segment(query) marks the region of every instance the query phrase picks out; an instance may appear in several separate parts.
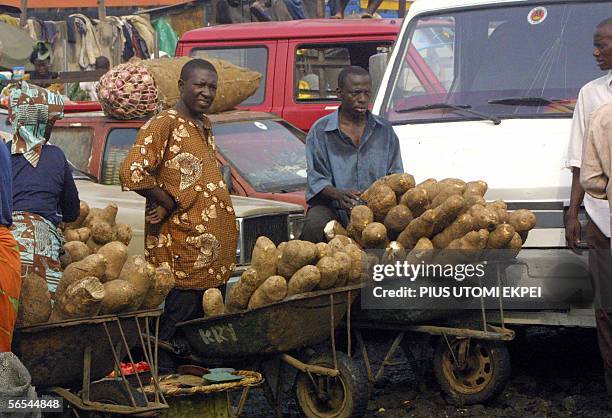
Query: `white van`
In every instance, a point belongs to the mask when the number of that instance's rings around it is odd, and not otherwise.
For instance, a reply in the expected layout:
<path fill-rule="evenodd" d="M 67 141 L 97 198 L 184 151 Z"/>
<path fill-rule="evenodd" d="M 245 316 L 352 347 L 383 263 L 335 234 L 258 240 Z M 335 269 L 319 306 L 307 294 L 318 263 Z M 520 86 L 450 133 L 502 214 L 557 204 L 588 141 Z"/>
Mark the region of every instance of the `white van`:
<path fill-rule="evenodd" d="M 538 221 L 519 257 L 524 263 L 508 268 L 508 274 L 520 274 L 525 281 L 543 282 L 550 293 L 566 291 L 567 280 L 585 293 L 591 293 L 585 255 L 578 257 L 566 249 L 563 214 L 570 200 L 571 172 L 562 166 L 569 138 L 572 114 L 579 89 L 589 81 L 602 76 L 592 57 L 594 28 L 601 20 L 612 16 L 612 1 L 444 0 L 417 0 L 412 4 L 385 72 L 374 106 L 374 113 L 390 119 L 400 140 L 404 168 L 420 181 L 429 178 L 457 177 L 468 180 L 483 179 L 490 184 L 486 199 L 505 199 L 511 208 L 527 208 L 536 212 Z M 509 322 L 595 326 L 589 305 L 575 302 L 581 298 L 574 295 L 559 295 L 567 304 L 554 311 L 516 313 L 506 317 Z"/>

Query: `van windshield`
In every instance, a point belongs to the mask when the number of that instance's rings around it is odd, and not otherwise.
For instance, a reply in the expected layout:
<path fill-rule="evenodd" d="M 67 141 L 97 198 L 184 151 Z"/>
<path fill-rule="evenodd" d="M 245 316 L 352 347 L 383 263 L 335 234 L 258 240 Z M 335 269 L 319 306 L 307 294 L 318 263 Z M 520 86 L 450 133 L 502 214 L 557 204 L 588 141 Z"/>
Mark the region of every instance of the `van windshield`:
<path fill-rule="evenodd" d="M 597 24 L 606 17 L 612 16 L 612 2 L 529 2 L 529 6 L 495 5 L 485 8 L 429 14 L 413 19 L 407 32 L 408 42 L 403 43 L 399 52 L 402 59 L 396 60 L 380 113 L 393 122 L 415 123 L 442 120 L 466 120 L 477 119 L 474 115 L 456 108 L 458 106 L 493 117 L 505 118 L 520 117 L 571 117 L 580 88 L 589 81 L 605 75 L 597 66 L 593 57 L 593 33 Z M 448 104 L 457 106 L 440 106 Z"/>

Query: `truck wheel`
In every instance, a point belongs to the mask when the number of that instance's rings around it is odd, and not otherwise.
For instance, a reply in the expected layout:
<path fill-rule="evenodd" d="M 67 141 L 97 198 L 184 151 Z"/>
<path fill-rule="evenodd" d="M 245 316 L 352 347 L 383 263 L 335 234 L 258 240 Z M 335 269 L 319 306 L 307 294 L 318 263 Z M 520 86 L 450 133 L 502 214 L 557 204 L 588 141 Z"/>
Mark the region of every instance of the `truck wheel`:
<path fill-rule="evenodd" d="M 363 367 L 358 367 L 355 361 L 342 352 L 337 352 L 337 361 L 340 374 L 336 377 L 330 377 L 312 374 L 310 376 L 306 373 L 299 373 L 296 379 L 295 388 L 296 399 L 303 415 L 309 418 L 338 418 L 361 417 L 365 414 L 370 395 L 369 390 L 368 378 Z M 333 368 L 334 363 L 331 355 L 326 354 L 316 356 L 307 363 L 311 365 Z"/>
<path fill-rule="evenodd" d="M 510 376 L 511 369 L 509 352 L 504 342 L 463 338 L 454 338 L 450 340 L 450 348 L 444 338 L 440 338 L 434 357 L 434 372 L 437 380 L 442 390 L 455 400 L 463 404 L 474 404 L 483 403 L 499 395 L 505 387 Z"/>

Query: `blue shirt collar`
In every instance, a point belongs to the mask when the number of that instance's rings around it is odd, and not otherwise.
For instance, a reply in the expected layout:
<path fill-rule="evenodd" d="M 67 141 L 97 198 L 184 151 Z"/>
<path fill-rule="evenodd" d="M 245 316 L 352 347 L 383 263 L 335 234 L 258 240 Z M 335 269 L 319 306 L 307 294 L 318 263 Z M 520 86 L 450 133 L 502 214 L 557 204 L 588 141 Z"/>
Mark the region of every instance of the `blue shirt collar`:
<path fill-rule="evenodd" d="M 334 112 L 330 114 L 326 124 L 325 129 L 324 127 L 325 132 L 340 131 L 339 122 L 339 108 L 334 111 Z M 374 115 L 368 110 L 366 114 L 367 116 L 367 125 L 373 124 L 378 124 L 380 123 Z"/>

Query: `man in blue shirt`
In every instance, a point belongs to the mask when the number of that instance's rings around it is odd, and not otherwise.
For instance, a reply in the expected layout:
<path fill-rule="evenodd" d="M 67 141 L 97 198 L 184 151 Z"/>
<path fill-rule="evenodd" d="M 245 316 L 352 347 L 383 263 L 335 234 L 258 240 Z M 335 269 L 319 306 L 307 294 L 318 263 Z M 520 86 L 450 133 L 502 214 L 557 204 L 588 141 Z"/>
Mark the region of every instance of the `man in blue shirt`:
<path fill-rule="evenodd" d="M 337 96 L 341 101 L 340 108 L 335 112 L 318 120 L 311 129 L 306 139 L 307 179 L 306 199 L 309 206 L 305 221 L 301 239 L 313 242 L 325 242 L 325 237 L 323 229 L 330 220 L 338 220 L 346 226 L 351 209 L 361 203 L 360 194 L 376 180 L 386 175 L 403 172 L 399 142 L 390 124 L 385 120 L 370 113 L 368 107 L 371 97 L 371 78 L 365 69 L 355 66 L 344 68 L 338 78 Z"/>

